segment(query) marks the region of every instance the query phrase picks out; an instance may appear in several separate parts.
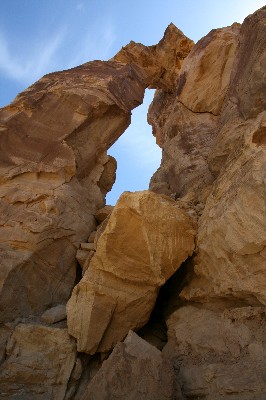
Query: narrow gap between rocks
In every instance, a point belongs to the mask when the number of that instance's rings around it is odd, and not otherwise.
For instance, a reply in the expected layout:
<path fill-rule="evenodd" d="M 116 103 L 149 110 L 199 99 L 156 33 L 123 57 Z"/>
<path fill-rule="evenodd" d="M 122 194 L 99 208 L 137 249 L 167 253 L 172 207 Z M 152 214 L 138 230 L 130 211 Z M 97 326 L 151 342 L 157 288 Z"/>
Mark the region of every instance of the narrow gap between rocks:
<path fill-rule="evenodd" d="M 166 320 L 174 311 L 180 307 L 183 303 L 179 295 L 182 290 L 188 283 L 189 277 L 192 270 L 192 257 L 189 257 L 179 268 L 166 282 L 160 289 L 153 311 L 147 324 L 138 331 L 138 335 L 148 342 L 161 350 L 167 342 L 167 329 Z"/>
<path fill-rule="evenodd" d="M 106 204 L 115 205 L 120 195 L 125 191 L 132 191 L 147 190 L 149 186 L 149 182 L 152 176 L 160 165 L 161 157 L 161 150 L 157 144 L 152 134 L 152 128 L 147 122 L 147 115 L 149 106 L 152 102 L 155 90 L 146 89 L 143 104 L 132 111 L 131 122 L 129 127 L 109 150 L 108 154 L 114 157 L 117 161 L 117 166 L 116 181 L 112 189 L 106 196 Z"/>

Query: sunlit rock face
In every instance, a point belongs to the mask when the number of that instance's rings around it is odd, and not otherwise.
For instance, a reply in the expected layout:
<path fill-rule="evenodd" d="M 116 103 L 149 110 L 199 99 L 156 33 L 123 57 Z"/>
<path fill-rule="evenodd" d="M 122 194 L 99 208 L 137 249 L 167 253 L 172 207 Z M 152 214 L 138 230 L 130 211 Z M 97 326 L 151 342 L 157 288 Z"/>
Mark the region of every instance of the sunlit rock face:
<path fill-rule="evenodd" d="M 90 62 L 73 69 L 47 75 L 19 95 L 12 104 L 0 110 L 0 146 L 1 150 L 0 163 L 1 228 L 0 321 L 8 321 L 20 316 L 39 312 L 53 305 L 66 301 L 70 294 L 76 278 L 76 252 L 80 243 L 85 241 L 97 225 L 93 214 L 104 205 L 106 193 L 111 189 L 115 178 L 116 163 L 114 159 L 106 155 L 106 151 L 126 129 L 130 123 L 131 110 L 142 103 L 145 88 L 160 76 L 165 65 L 176 73 L 178 69 L 177 64 L 182 62 L 194 43 L 171 24 L 160 43 L 151 49 L 136 43 L 130 54 L 135 55 L 134 63 L 129 60 L 121 60 L 119 55 L 113 60 L 105 62 L 99 61 Z M 151 66 L 147 69 L 143 59 L 148 52 Z M 169 79 L 160 79 L 165 85 L 170 84 Z M 173 54 L 175 47 L 180 49 Z"/>
<path fill-rule="evenodd" d="M 183 197 L 187 194 L 193 200 L 204 202 L 207 194 L 206 188 L 213 183 L 213 175 L 208 166 L 208 156 L 213 146 L 213 142 L 219 128 L 219 116 L 229 84 L 237 47 L 240 24 L 234 24 L 230 27 L 214 30 L 196 44 L 182 65 L 176 85 L 176 89 L 174 93 L 162 90 L 157 91 L 149 110 L 148 121 L 152 126 L 157 143 L 163 148 L 163 159 L 160 167 L 151 180 L 150 189 L 176 197 Z"/>
<path fill-rule="evenodd" d="M 211 32 L 196 44 L 182 65 L 176 92 L 170 94 L 163 90 L 158 90 L 149 111 L 149 119 L 158 143 L 163 148 L 163 159 L 160 167 L 151 180 L 150 189 L 158 193 L 164 193 L 186 204 L 198 213 L 198 233 L 189 276 L 180 294 L 176 294 L 176 304 L 184 306 L 176 310 L 168 320 L 168 343 L 164 351 L 167 358 L 171 358 L 176 368 L 176 378 L 180 384 L 185 398 L 200 397 L 207 399 L 263 399 L 265 395 L 265 341 L 263 337 L 265 328 L 266 283 L 266 205 L 265 201 L 266 159 L 265 63 L 266 7 L 247 17 L 241 26 L 237 24 Z"/>
<path fill-rule="evenodd" d="M 242 26 L 235 24 L 229 27 L 212 31 L 196 44 L 182 65 L 176 94 L 170 94 L 162 90 L 158 90 L 149 112 L 149 119 L 159 144 L 164 149 L 162 164 L 151 180 L 150 189 L 189 201 L 200 214 L 197 242 L 197 255 L 195 259 L 194 278 L 180 295 L 187 300 L 211 301 L 216 298 L 238 298 L 250 304 L 265 304 L 266 296 L 265 249 L 266 240 L 265 217 L 265 134 L 266 130 L 265 97 L 265 32 L 265 16 L 266 12 L 264 8 L 246 19 Z"/>
<path fill-rule="evenodd" d="M 181 209 L 176 202 L 165 196 L 145 191 L 136 193 L 125 192 L 118 201 L 97 244 L 96 251 L 83 278 L 75 288 L 67 305 L 68 327 L 69 333 L 77 339 L 78 350 L 86 353 L 105 352 L 111 350 L 115 344 L 124 338 L 130 329 L 137 329 L 142 327 L 148 320 L 155 303 L 159 288 L 180 266 L 193 252 L 194 248 L 195 227 L 192 218 Z"/>

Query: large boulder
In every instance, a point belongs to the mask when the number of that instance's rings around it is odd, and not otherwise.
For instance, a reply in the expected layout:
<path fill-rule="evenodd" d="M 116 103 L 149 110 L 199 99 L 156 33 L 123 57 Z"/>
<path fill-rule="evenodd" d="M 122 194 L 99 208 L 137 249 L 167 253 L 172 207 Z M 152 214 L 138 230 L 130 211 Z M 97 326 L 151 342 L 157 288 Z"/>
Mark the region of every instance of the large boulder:
<path fill-rule="evenodd" d="M 97 244 L 97 249 L 83 278 L 75 288 L 67 305 L 67 312 L 69 333 L 77 339 L 78 350 L 86 353 L 105 352 L 111 350 L 117 342 L 123 339 L 131 329 L 137 330 L 147 322 L 154 305 L 159 289 L 165 282 L 193 252 L 195 232 L 192 219 L 180 208 L 176 202 L 165 196 L 145 191 L 136 193 L 125 192 L 118 201 L 112 213 L 105 229 Z"/>
<path fill-rule="evenodd" d="M 175 377 L 173 368 L 162 356 L 160 351 L 146 342 L 133 332 L 130 332 L 123 343 L 118 343 L 109 358 L 103 364 L 101 368 L 90 382 L 81 400 L 137 400 L 173 400 L 171 399 L 181 400 L 183 397 L 176 396 L 175 383 Z"/>

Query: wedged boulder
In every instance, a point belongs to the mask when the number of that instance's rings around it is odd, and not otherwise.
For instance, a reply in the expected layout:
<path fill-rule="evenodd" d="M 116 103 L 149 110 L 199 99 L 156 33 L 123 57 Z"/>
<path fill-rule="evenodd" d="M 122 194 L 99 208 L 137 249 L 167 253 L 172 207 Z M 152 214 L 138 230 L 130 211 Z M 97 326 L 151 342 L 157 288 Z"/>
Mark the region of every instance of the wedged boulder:
<path fill-rule="evenodd" d="M 174 399 L 179 400 L 183 399 L 178 394 L 175 388 L 175 380 L 174 371 L 171 365 L 162 356 L 160 351 L 142 339 L 136 334 L 131 331 L 123 342 L 117 344 L 109 358 L 105 361 L 100 369 L 90 382 L 81 400 L 125 400 L 170 400 Z"/>
<path fill-rule="evenodd" d="M 126 192 L 121 195 L 97 244 L 97 249 L 83 278 L 75 288 L 67 305 L 67 316 L 69 333 L 77 339 L 78 351 L 94 354 L 96 352 L 106 352 L 113 348 L 115 344 L 123 339 L 131 329 L 136 330 L 144 325 L 147 321 L 153 308 L 159 289 L 165 282 L 193 252 L 194 248 L 195 226 L 193 220 L 170 198 L 147 191 L 132 193 Z"/>
<path fill-rule="evenodd" d="M 168 328 L 168 342 L 163 351 L 163 355 L 171 362 L 175 369 L 176 379 L 179 383 L 185 398 L 203 398 L 207 400 L 219 400 L 223 399 L 244 400 L 256 399 L 263 400 L 266 396 L 266 365 L 265 361 L 266 351 L 265 335 L 266 331 L 265 307 L 245 307 L 226 309 L 222 312 L 209 310 L 189 305 L 179 309 L 171 315 L 167 322 Z"/>
<path fill-rule="evenodd" d="M 74 339 L 68 335 L 67 329 L 61 329 L 31 324 L 18 324 L 8 342 L 6 350 L 6 358 L 1 366 L 0 377 L 0 398 L 11 400 L 63 400 L 66 393 L 68 381 L 76 361 L 76 347 Z"/>
<path fill-rule="evenodd" d="M 95 217 L 100 225 L 111 213 L 113 209 L 113 206 L 109 205 L 106 205 L 106 206 L 96 211 Z"/>
<path fill-rule="evenodd" d="M 61 321 L 66 319 L 66 306 L 64 305 L 58 305 L 56 306 L 51 308 L 44 312 L 41 317 L 41 320 L 49 324 L 53 324 Z"/>

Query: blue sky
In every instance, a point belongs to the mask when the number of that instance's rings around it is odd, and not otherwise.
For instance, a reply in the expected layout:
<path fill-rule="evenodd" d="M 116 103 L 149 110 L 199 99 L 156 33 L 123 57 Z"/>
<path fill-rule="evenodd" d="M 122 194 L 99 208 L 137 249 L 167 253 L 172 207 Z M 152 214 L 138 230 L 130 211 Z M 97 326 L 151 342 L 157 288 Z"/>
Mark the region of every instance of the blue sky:
<path fill-rule="evenodd" d="M 131 40 L 148 45 L 156 44 L 161 38 L 168 24 L 172 22 L 194 41 L 198 40 L 212 29 L 230 25 L 234 22 L 242 22 L 246 16 L 264 5 L 264 0 L 152 0 L 51 0 L 0 0 L 0 107 L 9 103 L 21 91 L 45 74 L 49 72 L 70 68 L 88 61 L 96 59 L 106 60 L 112 56 Z M 133 111 L 131 126 L 110 150 L 118 162 L 117 181 L 106 202 L 112 205 L 123 190 L 140 190 L 148 188 L 149 179 L 160 163 L 161 151 L 156 145 L 146 120 L 147 109 L 154 92 L 147 89 L 144 104 Z"/>

